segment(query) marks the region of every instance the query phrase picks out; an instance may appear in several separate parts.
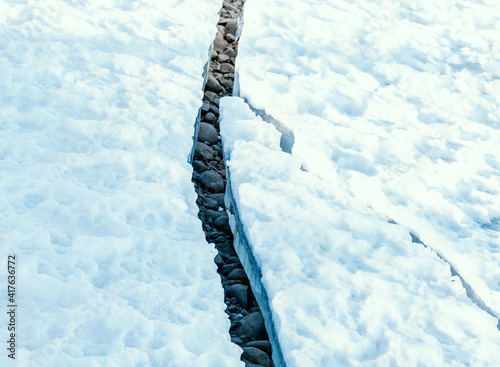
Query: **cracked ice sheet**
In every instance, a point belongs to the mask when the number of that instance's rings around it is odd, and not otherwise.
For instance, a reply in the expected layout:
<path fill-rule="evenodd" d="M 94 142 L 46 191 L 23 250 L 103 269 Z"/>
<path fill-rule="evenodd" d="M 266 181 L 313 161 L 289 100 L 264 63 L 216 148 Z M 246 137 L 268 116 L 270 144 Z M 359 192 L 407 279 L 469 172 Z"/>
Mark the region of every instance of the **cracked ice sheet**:
<path fill-rule="evenodd" d="M 329 183 L 339 200 L 368 208 L 404 226 L 453 265 L 492 311 L 500 317 L 500 103 L 500 42 L 500 9 L 495 1 L 485 1 L 480 4 L 470 1 L 371 2 L 367 1 L 275 1 L 270 4 L 255 0 L 245 6 L 245 25 L 240 42 L 236 68 L 239 76 L 240 94 L 256 108 L 263 109 L 293 131 L 295 138 L 292 154 L 304 169 Z"/>
<path fill-rule="evenodd" d="M 476 306 L 467 296 L 458 277 L 451 275 L 450 267 L 428 248 L 413 242 L 406 227 L 388 223 L 386 217 L 366 207 L 362 201 L 345 199 L 331 181 L 301 169 L 302 159 L 280 151 L 280 135 L 274 127 L 255 116 L 241 98 L 230 97 L 221 99 L 221 130 L 232 192 L 238 207 L 243 227 L 263 275 L 262 282 L 267 291 L 280 344 L 288 367 L 345 366 L 446 366 L 483 366 L 498 365 L 500 358 L 497 352 L 500 345 L 500 333 L 496 327 L 497 320 Z M 252 273 L 260 269 L 246 269 Z"/>
<path fill-rule="evenodd" d="M 191 180 L 192 169 L 186 160 L 192 146 L 193 126 L 202 97 L 203 69 L 218 20 L 219 1 L 97 1 L 75 2 L 49 0 L 41 2 L 27 0 L 20 2 L 0 1 L 0 166 L 0 247 L 3 267 L 10 252 L 17 255 L 17 300 L 18 305 L 17 358 L 20 366 L 240 366 L 240 348 L 230 342 L 229 321 L 224 313 L 223 292 L 213 259 L 217 252 L 206 243 L 197 214 L 196 197 Z M 1 324 L 7 325 L 6 313 L 2 311 Z M 6 288 L 2 287 L 1 298 L 6 301 Z M 8 340 L 5 327 L 1 340 Z"/>

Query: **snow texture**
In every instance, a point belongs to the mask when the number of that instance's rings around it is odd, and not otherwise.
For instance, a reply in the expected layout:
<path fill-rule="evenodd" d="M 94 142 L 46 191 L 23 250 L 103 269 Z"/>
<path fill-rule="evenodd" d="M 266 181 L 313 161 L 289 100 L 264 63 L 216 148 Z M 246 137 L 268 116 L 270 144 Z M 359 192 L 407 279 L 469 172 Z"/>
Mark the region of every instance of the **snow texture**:
<path fill-rule="evenodd" d="M 18 306 L 16 336 L 16 366 L 178 366 L 242 366 L 239 347 L 229 341 L 229 321 L 224 312 L 223 292 L 213 259 L 217 252 L 206 243 L 197 215 L 196 196 L 191 180 L 192 169 L 187 160 L 192 144 L 193 126 L 202 97 L 203 67 L 207 59 L 207 50 L 215 34 L 220 2 L 215 0 L 67 1 L 42 1 L 0 1 L 0 170 L 0 257 L 5 270 L 8 253 L 17 257 L 16 302 Z M 2 340 L 7 341 L 7 313 L 1 311 Z M 5 305 L 7 287 L 2 287 L 0 297 Z M 2 366 L 15 362 L 2 355 Z"/>
<path fill-rule="evenodd" d="M 243 99 L 224 99 L 221 104 L 223 138 L 234 198 L 271 304 L 271 310 L 287 366 L 377 365 L 484 366 L 499 365 L 500 331 L 496 328 L 500 314 L 500 100 L 500 9 L 494 1 L 438 1 L 402 2 L 277 0 L 272 2 L 252 0 L 245 5 L 245 24 L 240 41 L 237 63 L 238 93 Z M 249 107 L 273 117 L 294 134 L 292 155 L 280 150 L 281 133 L 255 115 Z M 466 295 L 460 276 L 477 297 L 474 304 Z M 411 237 L 418 237 L 425 245 L 413 241 Z"/>

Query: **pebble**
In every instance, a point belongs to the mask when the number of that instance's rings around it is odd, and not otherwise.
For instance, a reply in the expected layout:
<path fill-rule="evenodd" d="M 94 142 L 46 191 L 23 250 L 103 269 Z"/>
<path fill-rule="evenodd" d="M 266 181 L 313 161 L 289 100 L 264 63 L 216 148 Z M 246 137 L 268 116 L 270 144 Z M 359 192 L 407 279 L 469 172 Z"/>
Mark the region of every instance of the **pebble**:
<path fill-rule="evenodd" d="M 220 70 L 223 74 L 230 73 L 234 73 L 235 69 L 234 66 L 229 63 L 224 63 L 220 65 Z"/>
<path fill-rule="evenodd" d="M 215 227 L 223 231 L 229 231 L 230 229 L 229 220 L 227 215 L 221 215 L 221 216 L 217 218 L 214 222 Z"/>
<path fill-rule="evenodd" d="M 197 158 L 208 161 L 212 160 L 215 156 L 215 153 L 213 149 L 209 146 L 204 143 L 200 142 L 198 142 L 195 149 L 194 154 L 194 158 L 196 159 Z M 204 173 L 207 171 L 203 172 Z"/>
<path fill-rule="evenodd" d="M 212 112 L 208 112 L 204 117 L 203 120 L 207 122 L 208 123 L 214 123 L 217 119 L 217 117 Z"/>
<path fill-rule="evenodd" d="M 244 281 L 248 280 L 247 276 L 244 270 L 240 268 L 238 268 L 231 271 L 228 276 L 228 280 L 240 280 Z"/>
<path fill-rule="evenodd" d="M 248 286 L 241 284 L 235 284 L 228 286 L 226 289 L 226 293 L 228 298 L 236 298 L 238 304 L 242 306 L 240 307 L 246 308 L 248 303 Z M 249 315 L 245 317 L 248 317 L 252 315 L 252 314 Z M 240 321 L 243 322 L 244 318 Z"/>
<path fill-rule="evenodd" d="M 211 198 L 205 198 L 203 201 L 203 206 L 206 208 L 216 210 L 218 209 L 218 202 L 215 200 Z"/>
<path fill-rule="evenodd" d="M 267 339 L 267 333 L 265 329 L 263 315 L 259 312 L 253 312 L 243 318 L 240 322 L 239 335 L 244 340 L 258 340 Z"/>
<path fill-rule="evenodd" d="M 253 341 L 245 344 L 245 347 L 254 347 L 259 349 L 263 351 L 269 355 L 271 355 L 272 351 L 272 347 L 270 341 L 266 340 L 260 340 L 258 341 Z"/>
<path fill-rule="evenodd" d="M 269 356 L 263 351 L 257 348 L 251 347 L 244 347 L 243 352 L 241 356 L 241 360 L 243 361 L 247 361 L 259 365 L 267 367 L 270 367 L 271 363 Z"/>
<path fill-rule="evenodd" d="M 207 169 L 207 167 L 202 161 L 198 160 L 194 160 L 192 164 L 193 166 L 194 171 L 198 173 L 201 173 Z"/>
<path fill-rule="evenodd" d="M 224 182 L 220 175 L 215 171 L 211 170 L 205 170 L 200 176 L 200 181 L 205 187 L 213 192 L 219 193 L 224 192 Z M 198 144 L 202 144 L 204 143 L 200 143 Z"/>
<path fill-rule="evenodd" d="M 201 122 L 200 124 L 198 136 L 198 141 L 202 142 L 206 142 L 209 145 L 213 145 L 217 144 L 218 140 L 218 135 L 217 131 L 214 126 L 210 124 L 205 122 Z"/>

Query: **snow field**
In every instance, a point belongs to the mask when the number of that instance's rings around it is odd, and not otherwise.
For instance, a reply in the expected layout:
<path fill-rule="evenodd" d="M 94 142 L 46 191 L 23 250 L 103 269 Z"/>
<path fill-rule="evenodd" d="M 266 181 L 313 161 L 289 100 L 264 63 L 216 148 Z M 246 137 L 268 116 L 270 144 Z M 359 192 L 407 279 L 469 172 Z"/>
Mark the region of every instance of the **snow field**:
<path fill-rule="evenodd" d="M 387 218 L 355 201 L 344 201 L 330 181 L 301 169 L 300 158 L 280 151 L 280 133 L 273 127 L 254 115 L 242 99 L 232 97 L 221 100 L 221 129 L 232 190 L 246 236 L 251 244 L 258 264 L 256 268 L 247 271 L 263 274 L 262 282 L 268 294 L 274 320 L 287 366 L 332 366 L 336 365 L 365 366 L 405 365 L 450 366 L 472 365 L 489 366 L 499 362 L 496 350 L 500 344 L 500 338 L 495 319 L 480 309 L 468 299 L 458 277 L 452 276 L 449 266 L 428 248 L 411 242 L 408 227 L 388 223 Z"/>
<path fill-rule="evenodd" d="M 192 168 L 186 161 L 192 146 L 193 125 L 202 99 L 203 69 L 214 34 L 220 6 L 218 1 L 73 1 L 45 1 L 41 3 L 28 0 L 20 2 L 0 1 L 0 91 L 0 217 L 1 254 L 4 265 L 8 254 L 15 253 L 18 259 L 17 301 L 18 305 L 17 362 L 21 366 L 239 366 L 240 349 L 230 342 L 223 292 L 213 259 L 217 251 L 207 245 L 197 216 L 196 197 L 191 181 Z M 1 313 L 0 322 L 6 324 L 6 313 Z"/>

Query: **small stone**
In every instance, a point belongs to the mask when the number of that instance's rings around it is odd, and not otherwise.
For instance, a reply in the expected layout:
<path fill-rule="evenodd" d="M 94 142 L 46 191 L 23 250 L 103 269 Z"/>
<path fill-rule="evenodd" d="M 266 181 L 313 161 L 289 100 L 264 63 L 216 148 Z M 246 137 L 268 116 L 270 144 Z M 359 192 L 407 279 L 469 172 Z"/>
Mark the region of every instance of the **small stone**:
<path fill-rule="evenodd" d="M 198 160 L 194 160 L 192 164 L 193 166 L 194 171 L 198 173 L 201 173 L 207 169 L 207 167 L 202 161 Z"/>
<path fill-rule="evenodd" d="M 253 312 L 243 318 L 240 322 L 240 327 L 239 331 L 241 339 L 252 340 L 261 340 L 267 338 L 267 333 L 265 329 L 263 315 L 259 312 Z"/>
<path fill-rule="evenodd" d="M 210 102 L 214 103 L 217 102 L 218 102 L 219 98 L 217 94 L 211 91 L 205 91 L 204 94 L 204 98 Z"/>
<path fill-rule="evenodd" d="M 228 280 L 238 280 L 247 281 L 248 279 L 244 270 L 240 268 L 238 268 L 231 271 L 228 276 Z"/>
<path fill-rule="evenodd" d="M 209 209 L 213 209 L 216 210 L 218 209 L 218 205 L 217 201 L 211 198 L 205 198 L 203 201 L 203 206 Z"/>
<path fill-rule="evenodd" d="M 236 298 L 237 302 L 244 308 L 248 307 L 247 306 L 248 300 L 248 286 L 241 284 L 233 284 L 235 285 L 228 286 L 226 289 L 226 294 L 228 298 Z M 249 315 L 245 317 L 249 317 L 251 315 Z"/>
<path fill-rule="evenodd" d="M 220 269 L 220 273 L 224 275 L 226 275 L 228 274 L 235 269 L 236 269 L 240 267 L 240 264 L 226 264 L 228 265 L 223 265 Z"/>
<path fill-rule="evenodd" d="M 257 348 L 251 347 L 244 347 L 243 352 L 241 356 L 241 361 L 246 361 L 267 367 L 270 367 L 271 362 L 269 357 L 266 353 L 261 350 Z"/>
<path fill-rule="evenodd" d="M 207 112 L 210 110 L 211 106 L 209 103 L 204 102 L 202 105 L 201 110 L 206 113 Z"/>
<path fill-rule="evenodd" d="M 219 110 L 216 106 L 212 105 L 211 107 L 210 105 L 210 110 L 215 116 L 219 116 Z"/>
<path fill-rule="evenodd" d="M 238 312 L 238 307 L 234 305 L 230 305 L 229 307 L 228 305 L 227 311 L 231 313 L 235 313 Z"/>
<path fill-rule="evenodd" d="M 217 27 L 219 34 L 220 32 L 222 36 L 224 35 L 226 30 L 225 31 L 225 26 L 221 25 L 218 25 Z"/>
<path fill-rule="evenodd" d="M 229 45 L 229 43 L 233 43 L 235 40 L 235 36 L 231 34 L 229 34 L 229 33 L 225 35 L 225 38 L 228 43 Z"/>
<path fill-rule="evenodd" d="M 196 158 L 203 159 L 208 161 L 213 159 L 215 157 L 215 153 L 213 149 L 209 146 L 201 142 L 198 142 L 195 149 L 194 154 L 194 158 Z M 222 182 L 222 178 L 218 175 L 217 175 L 220 179 Z M 216 174 L 214 170 L 213 172 Z M 206 170 L 204 173 L 207 172 Z"/>
<path fill-rule="evenodd" d="M 208 123 L 214 123 L 217 119 L 217 117 L 212 112 L 208 112 L 204 117 L 203 120 L 207 122 Z"/>
<path fill-rule="evenodd" d="M 225 264 L 223 260 L 221 255 L 219 254 L 217 254 L 214 259 L 214 261 L 218 267 L 220 267 L 224 265 Z"/>
<path fill-rule="evenodd" d="M 209 123 L 201 122 L 198 134 L 198 141 L 202 142 L 206 142 L 211 145 L 213 145 L 217 144 L 218 140 L 218 135 L 217 131 L 214 126 L 210 125 Z"/>
<path fill-rule="evenodd" d="M 220 192 L 224 192 L 224 182 L 220 175 L 218 175 L 216 171 L 210 170 L 205 170 L 200 176 L 200 181 L 205 187 L 213 192 L 220 193 Z M 204 143 L 200 143 L 198 144 L 202 144 Z"/>
<path fill-rule="evenodd" d="M 237 27 L 237 19 L 231 19 L 227 21 L 225 28 L 226 36 L 229 34 L 233 35 L 233 37 L 236 33 Z"/>
<path fill-rule="evenodd" d="M 263 351 L 270 356 L 272 355 L 272 347 L 270 341 L 265 340 L 262 340 L 258 341 L 253 341 L 246 344 L 245 347 L 254 347 L 259 349 Z"/>
<path fill-rule="evenodd" d="M 220 52 L 224 51 L 228 46 L 228 42 L 224 39 L 224 37 L 221 33 L 217 33 L 216 37 L 214 41 L 213 48 L 215 51 Z"/>
<path fill-rule="evenodd" d="M 232 256 L 228 258 L 226 262 L 228 264 L 241 264 L 241 263 L 238 257 L 236 256 Z"/>
<path fill-rule="evenodd" d="M 220 54 L 219 56 L 218 54 L 217 60 L 222 63 L 223 63 L 230 60 L 230 57 L 229 56 L 224 54 Z"/>
<path fill-rule="evenodd" d="M 234 73 L 235 69 L 234 66 L 229 63 L 224 63 L 222 64 L 221 65 L 220 70 L 223 74 L 230 73 Z"/>
<path fill-rule="evenodd" d="M 231 337 L 231 340 L 234 344 L 241 345 L 245 343 L 239 338 L 237 337 Z"/>
<path fill-rule="evenodd" d="M 221 215 L 221 216 L 217 218 L 214 222 L 215 227 L 223 231 L 230 231 L 229 219 L 228 219 L 227 215 Z"/>
<path fill-rule="evenodd" d="M 222 54 L 229 56 L 229 58 L 234 58 L 238 55 L 237 54 L 233 47 L 228 47 Z"/>
<path fill-rule="evenodd" d="M 211 60 L 213 60 L 217 58 L 218 57 L 218 53 L 214 50 L 213 49 L 211 56 Z"/>
<path fill-rule="evenodd" d="M 208 209 L 210 210 L 206 210 L 206 217 L 214 221 L 218 218 L 224 214 L 216 210 L 212 210 Z M 221 232 L 217 231 L 220 233 L 223 233 Z"/>
<path fill-rule="evenodd" d="M 249 362 L 245 362 L 245 367 L 264 367 L 264 366 L 256 364 Z"/>
<path fill-rule="evenodd" d="M 222 89 L 219 83 L 215 77 L 211 74 L 208 74 L 207 80 L 205 85 L 205 89 L 216 93 L 220 93 Z"/>
<path fill-rule="evenodd" d="M 225 209 L 225 202 L 224 200 L 225 194 L 221 193 L 223 194 L 212 194 L 210 197 L 218 202 L 219 207 L 221 207 Z"/>
<path fill-rule="evenodd" d="M 224 78 L 221 78 L 220 85 L 226 89 L 227 90 L 232 90 L 233 86 L 234 83 L 232 79 L 226 77 L 222 77 Z"/>

